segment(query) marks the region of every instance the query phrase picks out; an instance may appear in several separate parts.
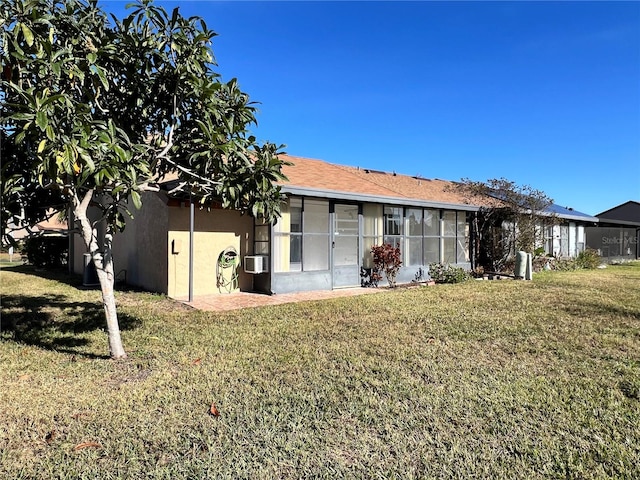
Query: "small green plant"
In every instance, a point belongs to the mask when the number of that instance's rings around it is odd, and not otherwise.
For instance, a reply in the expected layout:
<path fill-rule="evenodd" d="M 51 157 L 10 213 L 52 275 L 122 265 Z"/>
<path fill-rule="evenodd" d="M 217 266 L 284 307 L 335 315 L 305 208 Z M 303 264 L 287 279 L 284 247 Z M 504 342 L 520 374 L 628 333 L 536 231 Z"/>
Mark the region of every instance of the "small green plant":
<path fill-rule="evenodd" d="M 589 269 L 596 269 L 601 263 L 601 258 L 597 251 L 593 249 L 586 249 L 578 254 L 576 261 L 578 268 Z"/>
<path fill-rule="evenodd" d="M 373 261 L 375 268 L 374 273 L 379 276 L 379 272 L 384 272 L 390 288 L 395 288 L 397 274 L 402 264 L 400 246 L 398 243 L 395 247 L 388 243 L 380 245 L 371 247 L 371 252 L 373 256 Z"/>
<path fill-rule="evenodd" d="M 469 280 L 470 274 L 462 268 L 453 266 L 449 264 L 437 263 L 431 263 L 429 266 L 429 274 L 432 280 L 433 280 L 437 283 L 460 283 Z"/>
<path fill-rule="evenodd" d="M 535 249 L 533 253 L 533 257 L 542 257 L 546 255 L 545 248 L 543 247 L 539 247 Z"/>

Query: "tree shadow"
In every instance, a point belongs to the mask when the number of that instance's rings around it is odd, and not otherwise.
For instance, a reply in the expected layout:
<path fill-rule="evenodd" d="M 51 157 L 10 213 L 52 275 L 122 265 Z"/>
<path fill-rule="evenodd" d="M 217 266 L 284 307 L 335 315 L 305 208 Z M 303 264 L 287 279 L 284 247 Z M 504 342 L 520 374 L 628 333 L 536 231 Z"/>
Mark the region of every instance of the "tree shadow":
<path fill-rule="evenodd" d="M 106 326 L 104 311 L 100 303 L 70 301 L 67 296 L 56 294 L 46 294 L 41 296 L 18 295 L 2 295 L 2 314 L 0 318 L 0 340 L 32 345 L 44 349 L 92 358 L 109 358 L 108 356 L 89 353 L 83 348 L 90 344 L 86 334 L 97 331 L 104 331 Z M 129 330 L 139 327 L 141 320 L 119 312 L 118 319 L 121 330 Z"/>
<path fill-rule="evenodd" d="M 630 309 L 623 306 L 615 305 L 607 305 L 594 300 L 582 299 L 581 301 L 571 304 L 563 305 L 562 309 L 573 316 L 581 318 L 587 318 L 596 315 L 601 315 L 619 319 L 622 318 L 629 318 L 632 320 L 636 321 L 640 320 L 640 312 L 636 309 Z"/>
<path fill-rule="evenodd" d="M 69 273 L 66 267 L 54 268 L 41 268 L 30 265 L 16 265 L 14 266 L 3 266 L 1 270 L 6 270 L 23 274 L 30 275 L 49 280 L 54 280 L 63 284 L 84 290 L 100 290 L 100 286 L 83 286 L 83 279 L 82 275 L 74 273 Z M 115 290 L 121 292 L 141 292 L 146 291 L 141 288 L 129 285 L 123 282 L 120 278 L 116 278 Z"/>

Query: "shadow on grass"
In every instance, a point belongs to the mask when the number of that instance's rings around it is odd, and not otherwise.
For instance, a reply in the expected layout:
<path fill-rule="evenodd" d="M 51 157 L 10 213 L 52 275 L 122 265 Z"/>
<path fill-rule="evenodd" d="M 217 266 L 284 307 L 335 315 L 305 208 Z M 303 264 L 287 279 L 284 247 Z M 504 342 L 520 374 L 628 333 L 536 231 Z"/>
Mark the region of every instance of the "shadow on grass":
<path fill-rule="evenodd" d="M 640 312 L 636 309 L 631 309 L 616 305 L 607 305 L 596 301 L 582 300 L 581 302 L 569 305 L 563 305 L 562 309 L 573 316 L 580 318 L 589 317 L 595 315 L 601 315 L 610 318 L 630 318 L 637 321 L 640 321 Z"/>
<path fill-rule="evenodd" d="M 76 302 L 63 295 L 48 294 L 40 296 L 14 295 L 2 295 L 2 314 L 0 318 L 0 340 L 9 341 L 36 346 L 40 348 L 92 358 L 110 358 L 107 356 L 88 353 L 81 348 L 89 344 L 89 340 L 84 334 L 96 331 L 105 331 L 106 325 L 102 303 Z M 119 313 L 118 318 L 121 331 L 136 328 L 140 323 L 139 319 Z"/>
<path fill-rule="evenodd" d="M 39 268 L 32 265 L 18 264 L 20 265 L 0 265 L 0 269 L 3 270 L 34 276 L 45 279 L 57 281 L 63 284 L 84 290 L 100 290 L 100 286 L 82 286 L 83 279 L 82 275 L 74 273 L 69 273 L 66 267 L 54 268 Z M 140 288 L 128 285 L 123 282 L 121 278 L 117 278 L 114 290 L 121 292 L 143 292 L 146 291 Z"/>

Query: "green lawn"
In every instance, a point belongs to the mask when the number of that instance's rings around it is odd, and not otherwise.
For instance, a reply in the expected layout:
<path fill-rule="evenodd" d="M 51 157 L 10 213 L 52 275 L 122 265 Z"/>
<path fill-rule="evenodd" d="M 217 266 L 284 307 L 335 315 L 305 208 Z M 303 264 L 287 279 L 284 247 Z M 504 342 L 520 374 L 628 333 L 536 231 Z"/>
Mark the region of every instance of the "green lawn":
<path fill-rule="evenodd" d="M 331 300 L 243 310 L 222 314 L 194 312 L 161 296 L 121 291 L 117 298 L 128 360 L 116 363 L 104 357 L 108 350 L 98 292 L 75 288 L 73 280 L 61 275 L 53 280 L 29 273 L 28 266 L 1 270 L 2 328 L 0 335 L 0 478 L 230 478 L 264 479 L 291 478 L 638 478 L 640 459 L 640 263 L 593 271 L 540 273 L 533 282 L 479 281 Z M 212 402 L 221 414 L 210 415 Z"/>

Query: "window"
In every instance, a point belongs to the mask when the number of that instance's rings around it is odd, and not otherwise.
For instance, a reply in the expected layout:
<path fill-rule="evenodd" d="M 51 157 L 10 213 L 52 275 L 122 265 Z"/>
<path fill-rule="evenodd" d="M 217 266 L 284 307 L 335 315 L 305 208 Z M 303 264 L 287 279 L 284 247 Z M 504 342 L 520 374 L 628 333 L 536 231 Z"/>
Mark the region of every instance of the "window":
<path fill-rule="evenodd" d="M 403 242 L 403 207 L 398 207 L 384 206 L 384 242 L 395 246 L 399 244 L 402 250 Z"/>
<path fill-rule="evenodd" d="M 371 246 L 384 244 L 400 245 L 404 264 L 408 266 L 424 266 L 435 262 L 464 263 L 469 261 L 469 247 L 470 227 L 466 212 L 427 208 L 387 206 L 376 204 L 362 204 L 362 251 L 357 254 L 363 268 L 372 268 Z M 274 242 L 273 251 L 275 272 L 322 271 L 331 269 L 329 260 L 331 248 L 329 202 L 325 200 L 292 197 L 282 209 L 282 216 L 274 226 Z M 358 242 L 358 216 L 354 206 L 337 205 L 336 215 L 334 256 L 344 252 L 358 252 L 359 248 L 353 248 L 353 242 Z M 265 235 L 256 228 L 256 243 Z M 351 264 L 356 260 L 350 257 L 347 264 Z M 338 257 L 336 265 L 342 264 Z"/>
<path fill-rule="evenodd" d="M 269 230 L 270 226 L 268 223 L 264 223 L 256 219 L 254 226 L 254 255 L 269 255 Z"/>
<path fill-rule="evenodd" d="M 403 215 L 403 209 L 399 207 L 384 206 L 384 242 L 394 245 L 400 243 L 403 251 L 405 266 L 421 266 L 436 262 L 450 263 L 452 264 L 469 262 L 470 227 L 466 212 L 434 209 L 406 208 Z"/>
<path fill-rule="evenodd" d="M 373 258 L 371 254 L 371 248 L 375 245 L 379 245 L 384 242 L 382 234 L 383 230 L 383 210 L 381 205 L 373 204 L 363 204 L 363 240 L 362 263 L 362 267 L 367 268 L 373 268 Z"/>
<path fill-rule="evenodd" d="M 412 266 L 418 266 L 423 264 L 423 209 L 410 208 L 406 210 L 406 228 L 407 234 L 406 251 L 405 256 L 407 265 Z"/>
<path fill-rule="evenodd" d="M 456 211 L 444 211 L 442 215 L 443 241 L 443 252 L 442 259 L 443 263 L 457 263 L 456 250 Z"/>
<path fill-rule="evenodd" d="M 585 231 L 584 226 L 580 225 L 577 228 L 577 243 L 576 247 L 577 251 L 578 254 L 585 250 Z"/>
<path fill-rule="evenodd" d="M 554 231 L 553 225 L 548 225 L 544 227 L 544 247 L 546 255 L 554 255 Z"/>
<path fill-rule="evenodd" d="M 324 270 L 329 270 L 329 210 L 327 201 L 305 199 L 293 197 L 281 209 L 282 216 L 274 226 L 274 246 L 273 251 L 275 272 L 286 272 Z"/>
<path fill-rule="evenodd" d="M 302 268 L 305 271 L 329 270 L 329 206 L 328 201 L 314 200 L 305 199 L 304 204 L 304 221 L 302 251 Z"/>
<path fill-rule="evenodd" d="M 560 225 L 560 257 L 569 257 L 569 225 Z"/>
<path fill-rule="evenodd" d="M 357 205 L 337 204 L 334 207 L 334 213 L 333 264 L 335 266 L 351 265 L 359 265 L 359 209 Z"/>
<path fill-rule="evenodd" d="M 457 241 L 457 253 L 456 255 L 457 263 L 462 263 L 470 261 L 469 247 L 470 245 L 470 224 L 467 218 L 467 212 L 457 211 L 457 231 L 456 235 Z"/>
<path fill-rule="evenodd" d="M 290 256 L 289 271 L 301 271 L 302 267 L 302 199 L 294 198 L 290 202 Z"/>
<path fill-rule="evenodd" d="M 440 261 L 440 211 L 433 209 L 424 209 L 424 259 L 425 265 Z"/>

